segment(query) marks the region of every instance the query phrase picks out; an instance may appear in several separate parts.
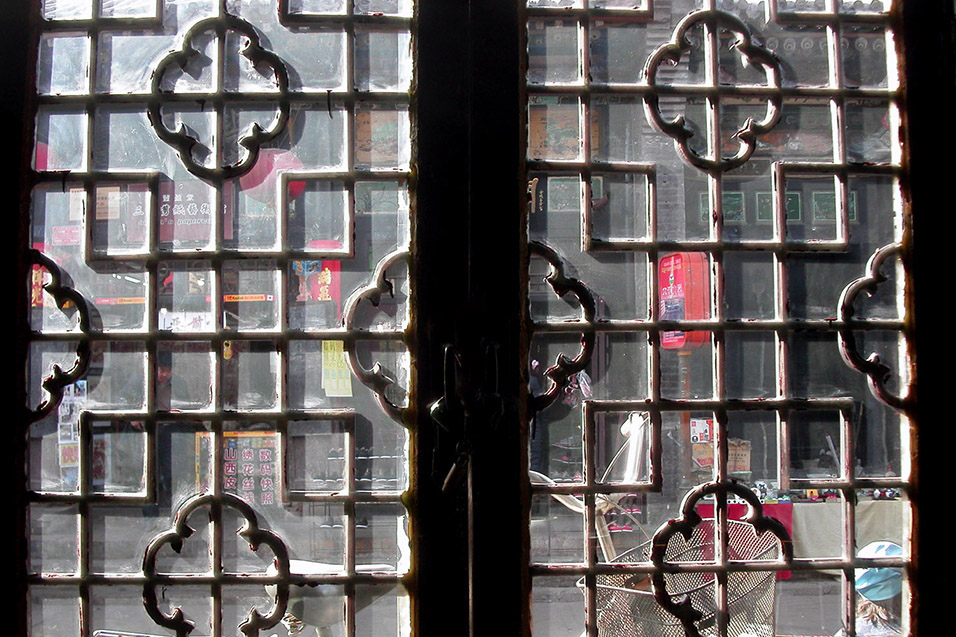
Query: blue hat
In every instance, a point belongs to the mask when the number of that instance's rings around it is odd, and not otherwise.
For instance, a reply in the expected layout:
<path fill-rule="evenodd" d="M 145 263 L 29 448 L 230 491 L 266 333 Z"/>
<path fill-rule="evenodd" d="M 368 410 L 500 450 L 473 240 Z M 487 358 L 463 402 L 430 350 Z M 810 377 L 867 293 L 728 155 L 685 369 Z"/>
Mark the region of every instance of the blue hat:
<path fill-rule="evenodd" d="M 888 600 L 900 594 L 902 582 L 902 572 L 900 568 L 878 567 L 862 569 L 856 569 L 855 574 L 856 591 L 865 598 L 873 602 Z M 902 550 L 900 546 L 892 542 L 886 541 L 878 541 L 869 544 L 858 552 L 858 557 L 869 558 L 897 557 L 902 555 Z"/>

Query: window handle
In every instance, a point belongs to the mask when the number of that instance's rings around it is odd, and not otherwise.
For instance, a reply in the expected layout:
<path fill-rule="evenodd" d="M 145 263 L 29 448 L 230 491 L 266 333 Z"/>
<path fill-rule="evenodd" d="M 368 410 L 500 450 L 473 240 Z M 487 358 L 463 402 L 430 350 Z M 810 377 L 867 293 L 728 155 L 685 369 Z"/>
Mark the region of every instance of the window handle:
<path fill-rule="evenodd" d="M 458 349 L 451 345 L 445 346 L 443 396 L 430 405 L 429 410 L 431 416 L 438 426 L 433 454 L 433 474 L 436 479 L 441 477 L 442 493 L 452 493 L 467 474 L 466 470 L 471 457 L 473 436 L 494 430 L 504 413 L 504 402 L 498 390 L 498 345 L 486 342 L 482 357 L 483 368 L 480 380 L 469 382 L 474 375 L 465 374 L 461 355 Z M 441 453 L 442 438 L 450 436 L 455 444 L 455 461 L 442 478 Z"/>

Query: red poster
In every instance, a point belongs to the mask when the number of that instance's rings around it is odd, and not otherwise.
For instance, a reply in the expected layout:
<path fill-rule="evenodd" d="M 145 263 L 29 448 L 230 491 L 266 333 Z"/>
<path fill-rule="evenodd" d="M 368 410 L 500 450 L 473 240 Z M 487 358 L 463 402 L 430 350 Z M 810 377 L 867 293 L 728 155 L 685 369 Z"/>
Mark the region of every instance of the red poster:
<path fill-rule="evenodd" d="M 341 317 L 341 293 L 340 288 L 341 262 L 337 260 L 310 261 L 296 260 L 293 263 L 293 272 L 296 276 L 298 281 L 296 301 L 334 301 L 336 305 L 336 321 Z M 311 243 L 310 247 L 314 247 Z"/>
<path fill-rule="evenodd" d="M 341 262 L 337 260 L 324 260 L 322 263 L 322 269 L 315 278 L 313 285 L 317 300 L 329 300 L 336 302 L 336 316 L 340 318 L 341 314 L 340 275 Z"/>
<path fill-rule="evenodd" d="M 698 320 L 710 318 L 708 257 L 704 253 L 694 252 L 683 252 L 669 255 L 662 258 L 659 263 L 660 320 Z M 710 332 L 689 331 L 662 331 L 661 345 L 663 349 L 677 350 L 684 349 L 696 349 L 710 342 Z"/>

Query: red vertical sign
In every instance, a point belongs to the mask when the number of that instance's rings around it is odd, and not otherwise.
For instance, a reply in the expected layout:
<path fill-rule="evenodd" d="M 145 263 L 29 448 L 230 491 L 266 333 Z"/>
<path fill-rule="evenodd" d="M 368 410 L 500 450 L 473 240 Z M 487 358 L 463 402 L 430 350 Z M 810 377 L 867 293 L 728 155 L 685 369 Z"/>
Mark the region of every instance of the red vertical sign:
<path fill-rule="evenodd" d="M 710 318 L 708 260 L 706 254 L 697 252 L 682 252 L 668 255 L 662 258 L 659 263 L 659 282 L 660 316 L 661 320 L 697 320 Z M 661 344 L 663 349 L 677 350 L 699 348 L 710 341 L 710 332 L 688 331 L 662 331 Z"/>

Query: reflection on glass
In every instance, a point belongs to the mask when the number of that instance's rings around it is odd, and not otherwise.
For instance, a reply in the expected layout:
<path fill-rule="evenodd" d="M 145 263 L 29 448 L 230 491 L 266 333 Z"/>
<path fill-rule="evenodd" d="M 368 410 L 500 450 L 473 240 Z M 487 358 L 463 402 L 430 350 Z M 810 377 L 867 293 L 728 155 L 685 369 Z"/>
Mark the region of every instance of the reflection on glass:
<path fill-rule="evenodd" d="M 649 414 L 645 412 L 598 412 L 595 416 L 595 433 L 598 443 L 594 451 L 604 451 L 595 457 L 596 480 L 606 483 L 636 484 L 649 481 L 650 472 L 650 454 L 652 427 Z"/>
<path fill-rule="evenodd" d="M 579 496 L 567 496 L 563 502 L 548 495 L 537 495 L 532 498 L 531 538 L 531 563 L 583 563 L 585 553 L 585 533 L 583 509 L 583 499 Z"/>
<path fill-rule="evenodd" d="M 89 77 L 89 39 L 81 36 L 45 36 L 41 38 L 37 74 L 37 91 L 41 94 L 82 94 L 87 92 Z"/>
<path fill-rule="evenodd" d="M 647 238 L 650 215 L 649 179 L 647 175 L 638 173 L 592 175 L 590 186 L 591 192 L 590 198 L 591 238 L 604 241 L 623 240 L 638 240 Z"/>
<path fill-rule="evenodd" d="M 223 324 L 226 329 L 248 331 L 273 329 L 277 326 L 278 316 L 278 304 L 277 293 L 279 272 L 275 269 L 275 263 L 266 259 L 255 261 L 229 261 L 223 265 L 221 289 L 223 294 Z"/>
<path fill-rule="evenodd" d="M 529 65 L 527 76 L 530 84 L 565 84 L 579 81 L 581 74 L 581 63 L 579 57 L 579 25 L 573 21 L 552 21 L 530 20 L 528 24 L 528 53 Z"/>
<path fill-rule="evenodd" d="M 31 630 L 34 634 L 44 634 L 48 632 L 55 632 L 59 634 L 79 634 L 79 595 L 75 588 L 53 588 L 46 586 L 30 586 L 29 591 L 29 619 Z"/>
<path fill-rule="evenodd" d="M 356 109 L 354 160 L 357 168 L 371 170 L 395 171 L 407 170 L 410 158 L 408 137 L 409 121 L 407 109 L 381 105 L 369 104 Z"/>
<path fill-rule="evenodd" d="M 154 397 L 156 408 L 160 410 L 192 411 L 209 409 L 213 404 L 214 397 L 212 380 L 214 363 L 212 350 L 205 341 L 181 341 L 179 342 L 160 342 L 157 348 Z"/>
<path fill-rule="evenodd" d="M 89 451 L 90 457 L 91 485 L 94 492 L 103 493 L 141 493 L 145 487 L 146 465 L 146 441 L 145 424 L 141 421 L 92 421 L 90 425 L 92 432 Z"/>
<path fill-rule="evenodd" d="M 29 506 L 30 550 L 29 569 L 31 573 L 47 572 L 52 573 L 75 573 L 78 566 L 77 543 L 77 506 L 60 504 L 48 505 L 34 503 Z"/>
<path fill-rule="evenodd" d="M 532 618 L 535 636 L 562 637 L 569 634 L 568 627 L 576 627 L 580 634 L 585 624 L 585 598 L 575 585 L 577 578 L 560 577 L 534 578 L 532 589 Z"/>
<path fill-rule="evenodd" d="M 636 84 L 641 79 L 641 69 L 634 62 L 635 56 L 643 50 L 644 29 L 639 25 L 600 20 L 596 20 L 591 24 L 590 31 L 591 37 L 589 54 L 591 81 L 597 83 L 621 83 Z M 592 0 L 591 6 L 597 4 Z M 629 5 L 636 4 L 630 1 Z"/>
<path fill-rule="evenodd" d="M 38 110 L 36 125 L 36 142 L 33 159 L 33 166 L 36 171 L 80 171 L 86 168 L 87 120 L 84 113 L 65 109 L 44 108 Z"/>
<path fill-rule="evenodd" d="M 48 20 L 75 20 L 90 19 L 92 17 L 92 3 L 85 0 L 45 0 L 43 3 L 43 17 Z"/>
<path fill-rule="evenodd" d="M 156 625 L 145 611 L 142 598 L 143 586 L 93 586 L 90 590 L 90 626 L 97 631 L 112 630 L 116 625 L 129 626 L 124 630 L 148 633 L 149 630 L 156 631 Z M 196 629 L 212 635 L 211 610 L 206 587 L 185 585 L 176 587 L 174 596 L 168 596 L 160 601 L 160 609 L 169 616 L 175 607 L 182 607 L 191 621 L 196 622 Z"/>
<path fill-rule="evenodd" d="M 341 421 L 332 421 L 312 420 L 289 423 L 286 453 L 286 478 L 288 487 L 291 491 L 306 492 L 336 492 L 345 488 L 347 472 L 353 463 L 348 457 L 346 423 Z"/>
<path fill-rule="evenodd" d="M 95 187 L 94 192 L 93 221 L 93 250 L 109 254 L 131 254 L 142 253 L 148 250 L 149 231 L 148 224 L 151 217 L 153 198 L 147 183 L 120 183 L 114 184 L 104 183 Z"/>
<path fill-rule="evenodd" d="M 579 159 L 582 153 L 580 102 L 575 98 L 544 95 L 529 97 L 528 115 L 529 119 L 529 139 L 527 155 L 531 159 L 563 161 Z"/>
<path fill-rule="evenodd" d="M 160 263 L 158 270 L 161 279 L 157 293 L 159 306 L 158 329 L 176 332 L 209 332 L 214 330 L 215 326 L 210 295 L 214 274 L 209 263 L 204 261 L 170 261 Z"/>
<path fill-rule="evenodd" d="M 275 342 L 271 341 L 242 341 L 223 341 L 221 357 L 221 387 L 224 408 L 231 410 L 269 410 L 277 407 L 278 397 L 278 384 L 277 371 L 279 360 Z"/>
<path fill-rule="evenodd" d="M 390 585 L 386 584 L 374 586 L 356 586 L 356 634 L 379 634 L 400 635 L 404 637 L 410 635 L 410 600 L 407 592 L 401 584 Z"/>
<path fill-rule="evenodd" d="M 356 33 L 355 44 L 355 88 L 362 91 L 402 91 L 408 89 L 411 79 L 411 64 L 410 33 L 401 31 L 379 32 L 365 31 Z"/>

